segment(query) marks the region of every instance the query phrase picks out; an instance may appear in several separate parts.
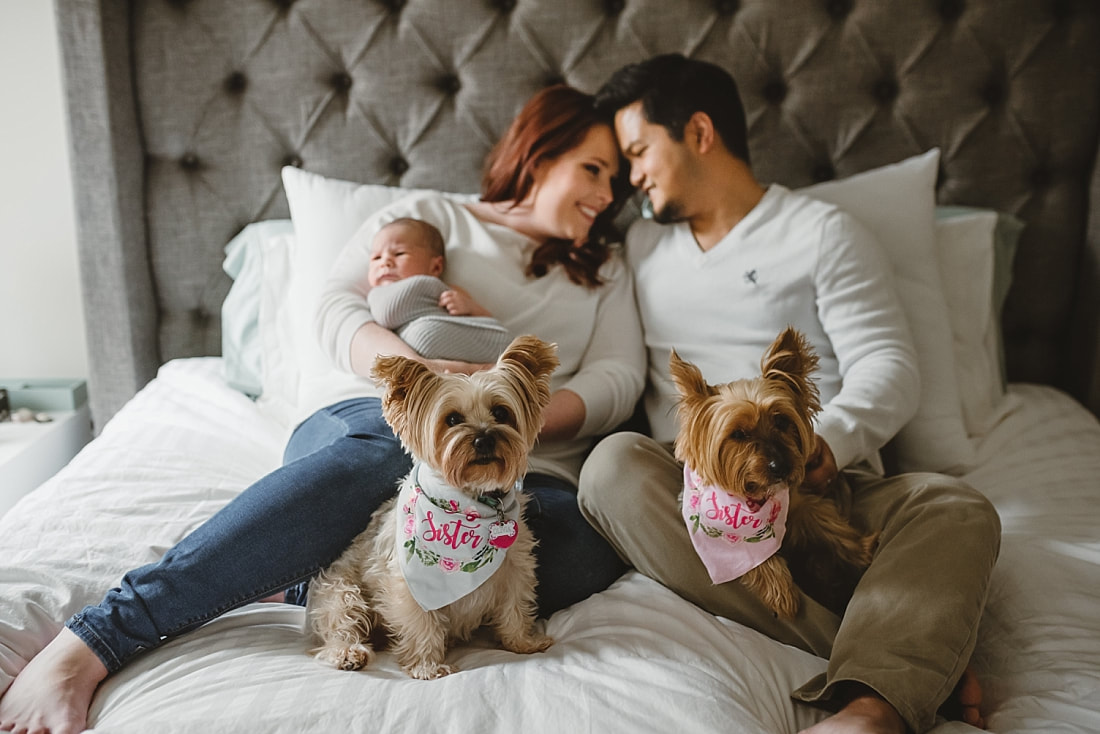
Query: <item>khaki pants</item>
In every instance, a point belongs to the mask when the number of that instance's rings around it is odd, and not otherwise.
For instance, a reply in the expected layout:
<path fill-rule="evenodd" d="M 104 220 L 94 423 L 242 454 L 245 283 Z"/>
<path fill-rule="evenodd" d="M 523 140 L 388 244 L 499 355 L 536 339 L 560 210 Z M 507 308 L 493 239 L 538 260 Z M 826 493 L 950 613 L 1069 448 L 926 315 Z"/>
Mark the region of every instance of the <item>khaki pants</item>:
<path fill-rule="evenodd" d="M 842 619 L 803 593 L 799 615 L 793 620 L 779 619 L 737 581 L 714 585 L 693 548 L 677 502 L 682 485 L 682 469 L 668 448 L 638 433 L 616 433 L 599 442 L 584 465 L 578 485 L 581 510 L 628 564 L 709 612 L 734 620 L 783 642 L 829 659 L 827 670 L 791 694 L 794 699 L 833 708 L 838 684 L 856 682 L 871 687 L 892 704 L 916 733 L 932 728 L 937 710 L 951 692 L 970 659 L 1000 541 L 1000 521 L 993 507 L 980 493 L 959 480 L 936 474 L 909 474 L 883 478 L 867 471 L 847 469 L 841 475 L 851 488 L 853 522 L 860 527 L 881 532 L 874 560 L 861 579 Z"/>

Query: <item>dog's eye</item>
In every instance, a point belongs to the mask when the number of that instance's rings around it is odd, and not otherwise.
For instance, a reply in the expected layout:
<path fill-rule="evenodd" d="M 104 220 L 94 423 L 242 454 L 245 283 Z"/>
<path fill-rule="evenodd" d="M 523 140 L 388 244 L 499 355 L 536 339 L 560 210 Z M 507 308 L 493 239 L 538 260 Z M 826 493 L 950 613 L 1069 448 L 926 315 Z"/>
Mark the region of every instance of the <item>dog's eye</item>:
<path fill-rule="evenodd" d="M 493 417 L 498 423 L 503 424 L 512 425 L 514 421 L 512 413 L 507 407 L 497 405 L 490 410 Z"/>
<path fill-rule="evenodd" d="M 733 440 L 738 441 L 746 441 L 749 437 L 747 432 L 741 429 L 736 429 L 729 434 Z"/>
<path fill-rule="evenodd" d="M 464 416 L 456 411 L 449 414 L 445 417 L 445 424 L 450 427 L 454 427 L 464 422 Z"/>
<path fill-rule="evenodd" d="M 791 420 L 786 416 L 782 414 L 778 414 L 774 416 L 773 421 L 776 428 L 781 431 L 787 431 L 792 425 Z"/>

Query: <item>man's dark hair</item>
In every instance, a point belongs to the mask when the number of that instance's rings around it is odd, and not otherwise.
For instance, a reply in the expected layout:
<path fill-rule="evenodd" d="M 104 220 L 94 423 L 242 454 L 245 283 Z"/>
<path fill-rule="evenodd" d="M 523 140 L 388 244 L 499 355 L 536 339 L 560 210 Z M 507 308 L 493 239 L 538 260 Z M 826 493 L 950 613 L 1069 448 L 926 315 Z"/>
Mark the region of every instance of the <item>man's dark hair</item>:
<path fill-rule="evenodd" d="M 728 150 L 746 163 L 750 164 L 745 113 L 735 81 L 727 71 L 715 64 L 687 58 L 679 54 L 667 54 L 654 57 L 642 62 L 628 65 L 616 71 L 595 95 L 597 108 L 612 115 L 620 109 L 640 100 L 646 121 L 663 126 L 674 140 L 682 141 L 686 124 L 695 112 L 703 112 L 711 118 L 717 133 Z"/>

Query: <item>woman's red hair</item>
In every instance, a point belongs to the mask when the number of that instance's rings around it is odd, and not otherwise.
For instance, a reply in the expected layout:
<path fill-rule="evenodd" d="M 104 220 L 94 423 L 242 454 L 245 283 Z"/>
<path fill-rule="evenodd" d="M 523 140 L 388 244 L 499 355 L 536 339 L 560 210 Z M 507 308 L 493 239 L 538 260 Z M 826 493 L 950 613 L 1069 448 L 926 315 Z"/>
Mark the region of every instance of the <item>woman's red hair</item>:
<path fill-rule="evenodd" d="M 507 131 L 488 156 L 482 180 L 481 200 L 488 202 L 522 202 L 533 189 L 535 171 L 540 163 L 553 160 L 580 145 L 591 129 L 599 124 L 613 128 L 612 120 L 596 110 L 593 97 L 567 85 L 560 84 L 545 88 L 533 96 L 518 113 Z M 598 216 L 584 243 L 553 239 L 537 247 L 527 268 L 528 276 L 543 277 L 553 265 L 561 264 L 573 282 L 593 287 L 602 283 L 597 272 L 610 255 L 609 242 L 618 237 L 611 223 L 630 189 L 624 178 L 616 177 L 612 185 L 614 197 L 612 204 Z"/>

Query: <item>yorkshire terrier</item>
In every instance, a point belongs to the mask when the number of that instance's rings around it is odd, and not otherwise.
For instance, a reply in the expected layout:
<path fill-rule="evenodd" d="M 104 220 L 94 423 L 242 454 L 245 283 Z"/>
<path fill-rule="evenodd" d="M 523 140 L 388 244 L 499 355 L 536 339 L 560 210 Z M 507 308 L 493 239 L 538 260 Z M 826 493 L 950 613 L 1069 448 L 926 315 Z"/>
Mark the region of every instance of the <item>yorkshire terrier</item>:
<path fill-rule="evenodd" d="M 378 356 L 371 376 L 383 386 L 382 413 L 414 460 L 413 469 L 403 481 L 398 496 L 381 506 L 351 546 L 309 585 L 307 616 L 320 645 L 311 652 L 321 661 L 346 671 L 367 667 L 374 655 L 373 640 L 389 638 L 400 667 L 414 679 L 435 679 L 456 670 L 445 661 L 448 646 L 486 623 L 492 627 L 506 650 L 524 654 L 546 650 L 554 640 L 534 628 L 536 612 L 534 538 L 523 519 L 522 480 L 550 398 L 550 376 L 559 364 L 555 347 L 530 335 L 515 338 L 491 369 L 470 375 L 435 373 L 418 361 L 398 356 Z"/>
<path fill-rule="evenodd" d="M 858 575 L 871 561 L 878 534 L 865 534 L 850 524 L 836 497 L 800 491 L 805 475 L 806 463 L 816 444 L 812 418 L 821 408 L 817 386 L 810 378 L 819 360 L 803 335 L 789 326 L 771 345 L 761 360 L 761 376 L 714 386 L 707 384 L 698 368 L 670 352 L 670 371 L 681 397 L 678 407 L 680 429 L 675 444 L 675 456 L 686 465 L 683 513 L 695 547 L 716 584 L 737 578 L 771 610 L 783 618 L 794 618 L 800 607 L 798 588 L 785 557 L 800 571 L 798 580 L 805 588 L 814 587 L 821 602 L 835 609 L 844 582 L 831 577 Z"/>

